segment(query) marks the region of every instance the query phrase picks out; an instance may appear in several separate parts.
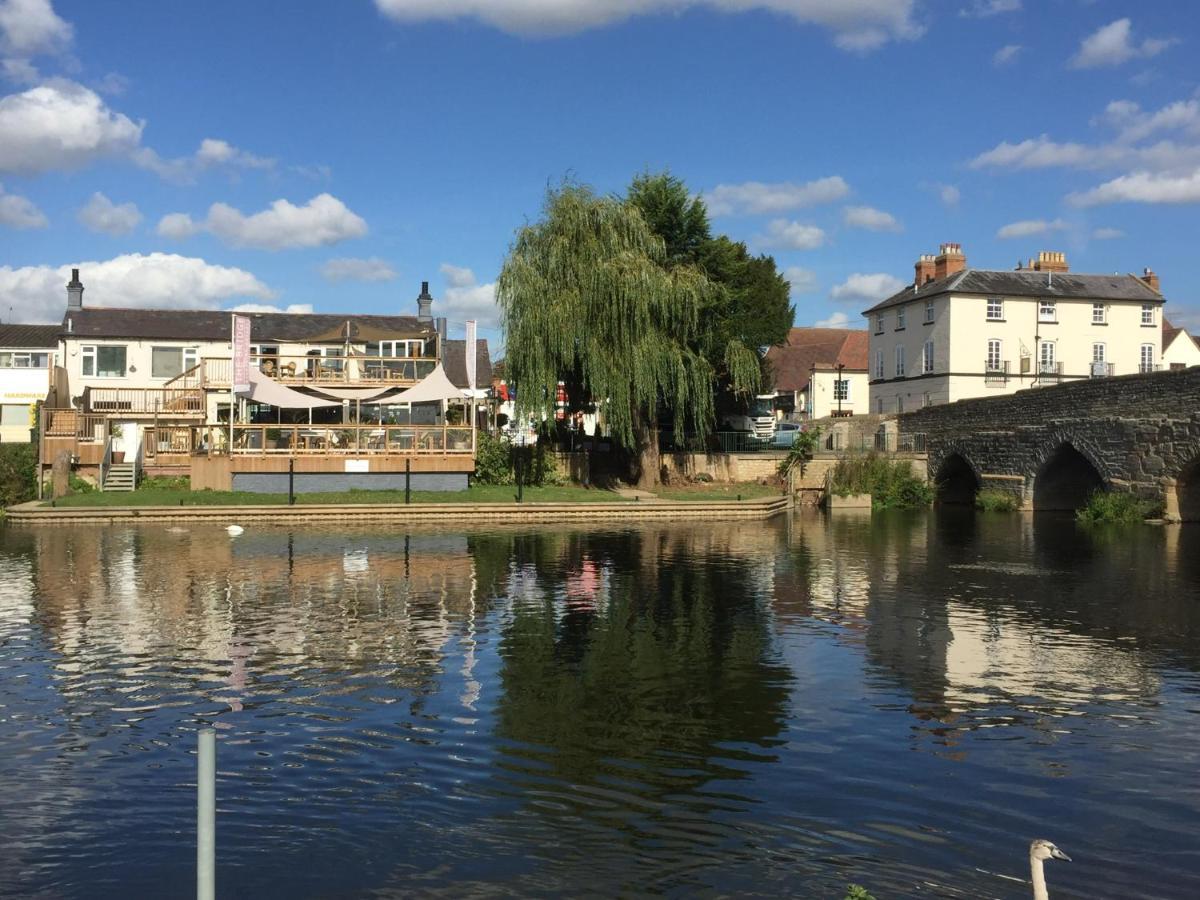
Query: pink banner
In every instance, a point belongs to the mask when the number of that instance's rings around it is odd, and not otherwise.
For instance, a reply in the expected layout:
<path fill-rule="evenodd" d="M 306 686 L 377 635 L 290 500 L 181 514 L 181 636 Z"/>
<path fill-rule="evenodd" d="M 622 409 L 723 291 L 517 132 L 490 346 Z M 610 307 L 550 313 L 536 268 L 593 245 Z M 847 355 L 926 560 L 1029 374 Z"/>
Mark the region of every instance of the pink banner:
<path fill-rule="evenodd" d="M 469 319 L 466 323 L 466 337 L 465 362 L 468 384 L 469 388 L 473 391 L 477 386 L 477 374 L 476 370 L 477 356 L 476 321 Z"/>
<path fill-rule="evenodd" d="M 250 354 L 251 320 L 247 317 L 235 315 L 232 317 L 233 367 L 233 393 L 244 393 L 250 391 Z"/>

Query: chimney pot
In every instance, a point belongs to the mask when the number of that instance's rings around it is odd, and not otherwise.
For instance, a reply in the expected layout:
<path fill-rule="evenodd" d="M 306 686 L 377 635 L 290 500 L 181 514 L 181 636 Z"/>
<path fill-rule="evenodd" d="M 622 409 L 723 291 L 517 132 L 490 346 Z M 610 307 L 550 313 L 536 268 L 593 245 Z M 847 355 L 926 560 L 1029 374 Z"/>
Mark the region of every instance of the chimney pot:
<path fill-rule="evenodd" d="M 1150 288 L 1160 293 L 1160 285 L 1159 276 L 1150 268 L 1146 267 L 1141 278 Z"/>
<path fill-rule="evenodd" d="M 961 244 L 954 241 L 940 244 L 940 254 L 933 260 L 934 266 L 934 278 L 939 280 L 962 271 L 966 268 L 966 258 L 962 251 Z"/>
<path fill-rule="evenodd" d="M 433 299 L 429 292 L 427 281 L 422 281 L 422 285 L 421 292 L 417 298 L 418 306 L 418 320 L 425 323 L 433 323 L 432 308 Z"/>
<path fill-rule="evenodd" d="M 73 267 L 72 272 L 72 279 L 66 287 L 67 291 L 67 308 L 77 310 L 82 308 L 82 299 L 84 288 L 79 278 L 79 269 Z"/>

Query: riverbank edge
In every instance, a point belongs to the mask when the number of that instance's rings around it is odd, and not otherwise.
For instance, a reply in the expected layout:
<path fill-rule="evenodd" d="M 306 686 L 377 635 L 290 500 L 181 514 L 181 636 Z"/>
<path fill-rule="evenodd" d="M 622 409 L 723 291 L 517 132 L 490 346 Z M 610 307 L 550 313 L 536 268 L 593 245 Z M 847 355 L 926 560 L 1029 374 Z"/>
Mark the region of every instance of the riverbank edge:
<path fill-rule="evenodd" d="M 296 506 L 153 506 L 48 508 L 36 502 L 17 505 L 6 509 L 5 523 L 26 526 L 53 525 L 202 522 L 221 525 L 249 523 L 294 524 L 356 523 L 523 522 L 598 521 L 664 519 L 768 519 L 792 507 L 789 496 L 737 501 L 674 501 L 559 503 L 462 503 L 360 504 Z"/>

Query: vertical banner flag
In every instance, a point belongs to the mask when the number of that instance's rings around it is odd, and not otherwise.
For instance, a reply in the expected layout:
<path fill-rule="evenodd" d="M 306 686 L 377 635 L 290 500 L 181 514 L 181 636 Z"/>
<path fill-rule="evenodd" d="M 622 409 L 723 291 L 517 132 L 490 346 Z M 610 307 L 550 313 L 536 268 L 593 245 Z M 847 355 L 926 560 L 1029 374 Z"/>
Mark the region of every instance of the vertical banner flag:
<path fill-rule="evenodd" d="M 250 346 L 251 320 L 244 316 L 232 315 L 233 371 L 233 393 L 247 393 L 250 389 Z"/>
<path fill-rule="evenodd" d="M 473 391 L 477 388 L 476 382 L 477 374 L 476 370 L 477 356 L 476 320 L 468 320 L 466 324 L 465 359 L 466 371 L 469 388 Z"/>

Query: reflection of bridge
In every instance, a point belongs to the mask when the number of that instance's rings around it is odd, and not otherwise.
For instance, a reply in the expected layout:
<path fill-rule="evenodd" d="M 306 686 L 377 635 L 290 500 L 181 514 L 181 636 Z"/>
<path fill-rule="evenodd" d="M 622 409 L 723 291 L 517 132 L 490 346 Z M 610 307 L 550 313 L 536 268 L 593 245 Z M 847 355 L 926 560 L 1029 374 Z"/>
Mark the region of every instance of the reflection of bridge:
<path fill-rule="evenodd" d="M 1168 516 L 1200 522 L 1200 369 L 1194 369 L 1092 380 L 927 408 L 900 416 L 900 432 L 927 434 L 930 471 L 943 502 L 969 502 L 982 486 L 1007 490 L 1019 495 L 1024 509 L 1058 510 L 1079 508 L 1096 488 L 1128 490 L 1144 498 L 1163 501 Z"/>

